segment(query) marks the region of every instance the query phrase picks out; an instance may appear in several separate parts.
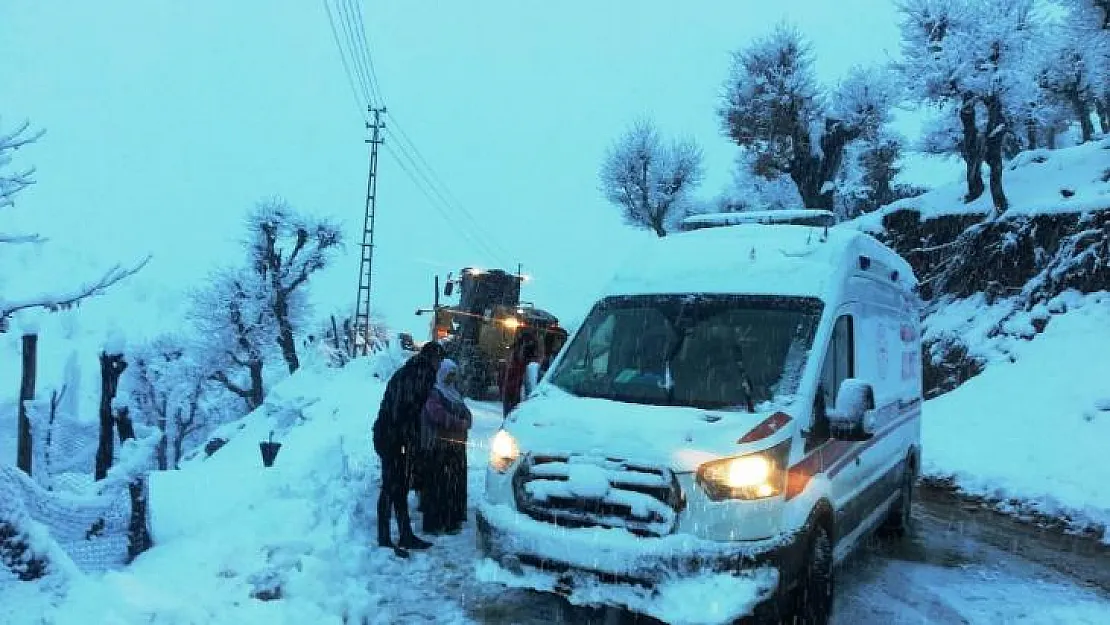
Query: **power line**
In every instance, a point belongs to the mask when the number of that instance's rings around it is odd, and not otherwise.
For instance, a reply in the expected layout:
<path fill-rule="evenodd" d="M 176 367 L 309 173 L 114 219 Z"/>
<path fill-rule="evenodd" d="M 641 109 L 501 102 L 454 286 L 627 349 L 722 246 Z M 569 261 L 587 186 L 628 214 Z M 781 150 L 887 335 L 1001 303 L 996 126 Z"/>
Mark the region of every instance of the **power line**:
<path fill-rule="evenodd" d="M 406 174 L 431 203 L 433 208 L 459 231 L 473 246 L 502 263 L 513 256 L 507 249 L 490 236 L 483 226 L 449 189 L 403 128 L 396 124 L 396 119 L 385 131 L 397 141 L 396 149 L 387 143 L 386 148 Z M 366 31 L 360 3 L 355 0 L 336 0 L 336 12 L 332 11 L 329 0 L 323 0 L 335 42 L 340 54 L 351 91 L 368 126 L 370 122 L 365 110 L 384 103 Z M 336 15 L 343 33 L 342 39 L 336 26 Z M 359 100 L 359 90 L 366 102 L 366 108 Z M 462 221 L 456 221 L 456 217 L 461 217 Z"/>
<path fill-rule="evenodd" d="M 350 7 L 348 3 L 337 0 L 337 11 L 340 16 L 340 21 L 348 44 L 354 72 L 362 89 L 364 95 L 368 103 L 373 106 L 375 101 L 364 64 L 365 60 L 365 49 L 361 50 L 355 32 L 354 21 L 350 11 Z"/>
<path fill-rule="evenodd" d="M 473 216 L 450 190 L 435 171 L 394 117 L 392 117 L 393 123 L 389 130 L 389 135 L 396 139 L 401 148 L 408 147 L 427 173 L 425 177 L 429 180 L 429 185 L 436 189 L 437 194 L 442 196 L 445 202 L 469 221 L 476 230 L 485 234 L 482 224 Z M 491 246 L 499 250 L 498 256 L 513 257 L 511 253 L 491 236 L 488 240 Z"/>
<path fill-rule="evenodd" d="M 460 234 L 478 251 L 488 255 L 501 262 L 505 261 L 485 243 L 471 235 L 468 228 L 455 221 L 450 212 L 450 207 L 439 194 L 429 187 L 426 182 L 419 173 L 414 173 L 414 168 L 409 167 L 414 163 L 413 158 L 402 149 L 400 155 L 391 143 L 386 142 L 384 145 L 386 149 L 394 158 L 398 165 L 429 201 L 433 209 L 441 215 L 446 221 L 459 230 Z"/>
<path fill-rule="evenodd" d="M 440 203 L 452 213 L 454 217 L 462 216 L 468 218 L 469 224 L 465 219 L 459 222 L 458 227 L 464 230 L 469 230 L 491 256 L 503 262 L 513 257 L 502 246 L 498 245 L 495 239 L 456 201 L 452 201 L 445 192 L 445 185 L 441 182 L 437 183 L 432 174 L 422 167 L 406 145 L 398 139 L 398 135 L 391 132 L 390 137 L 394 138 L 396 146 L 408 161 L 412 168 L 422 179 L 427 188 L 436 196 Z"/>
<path fill-rule="evenodd" d="M 346 77 L 360 115 L 363 119 L 365 123 L 369 124 L 369 119 L 364 108 L 367 103 L 361 101 L 356 87 L 355 82 L 335 25 L 335 21 L 329 4 L 329 0 L 323 0 L 323 4 L 328 17 L 329 25 L 344 69 L 344 73 Z"/>
<path fill-rule="evenodd" d="M 357 32 L 359 35 L 361 46 L 365 54 L 365 64 L 369 70 L 370 86 L 372 91 L 372 95 L 379 101 L 385 101 L 379 84 L 373 61 L 373 57 L 367 35 L 367 32 L 363 18 L 361 4 L 355 0 L 347 0 L 350 2 L 356 2 L 353 12 L 356 19 Z"/>

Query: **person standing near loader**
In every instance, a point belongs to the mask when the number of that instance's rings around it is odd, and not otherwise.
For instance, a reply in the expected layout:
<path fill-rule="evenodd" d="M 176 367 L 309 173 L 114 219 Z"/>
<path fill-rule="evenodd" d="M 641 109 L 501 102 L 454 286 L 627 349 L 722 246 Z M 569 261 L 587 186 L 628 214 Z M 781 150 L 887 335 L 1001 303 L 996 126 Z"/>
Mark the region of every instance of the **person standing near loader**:
<path fill-rule="evenodd" d="M 398 555 L 407 556 L 407 549 L 428 549 L 432 544 L 417 537 L 412 530 L 407 500 L 414 459 L 420 448 L 420 414 L 436 381 L 438 369 L 446 354 L 442 345 L 433 341 L 424 345 L 418 353 L 407 361 L 389 380 L 373 428 L 373 444 L 381 462 L 381 490 L 377 505 L 379 546 L 394 549 Z M 390 529 L 391 511 L 395 512 L 400 536 L 395 547 L 392 541 Z"/>
<path fill-rule="evenodd" d="M 527 368 L 530 363 L 537 360 L 539 355 L 539 345 L 538 340 L 534 334 L 526 330 L 519 333 L 511 349 L 501 386 L 501 395 L 503 407 L 503 415 L 507 417 L 512 410 L 526 398 L 525 390 L 525 379 L 528 373 Z"/>

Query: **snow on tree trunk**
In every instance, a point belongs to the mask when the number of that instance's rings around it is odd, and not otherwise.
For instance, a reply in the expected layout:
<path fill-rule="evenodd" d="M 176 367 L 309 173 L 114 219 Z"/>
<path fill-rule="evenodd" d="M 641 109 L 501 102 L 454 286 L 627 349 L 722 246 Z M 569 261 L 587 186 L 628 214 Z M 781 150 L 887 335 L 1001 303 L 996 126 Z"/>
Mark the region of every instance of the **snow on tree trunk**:
<path fill-rule="evenodd" d="M 984 150 L 985 159 L 989 168 L 990 178 L 990 189 L 992 200 L 996 213 L 1004 213 L 1008 208 L 1008 203 L 1003 186 L 1003 161 L 1002 148 L 1007 132 L 1006 122 L 1001 103 L 998 98 L 992 98 L 987 101 L 988 119 Z"/>
<path fill-rule="evenodd" d="M 1091 117 L 1091 108 L 1089 102 L 1077 91 L 1073 91 L 1068 94 L 1068 99 L 1080 124 L 1082 142 L 1088 142 L 1093 138 L 1094 132 L 1094 126 Z"/>
<path fill-rule="evenodd" d="M 128 484 L 131 512 L 128 533 L 128 554 L 127 563 L 130 564 L 137 556 L 150 548 L 154 544 L 147 527 L 148 509 L 148 502 L 145 476 L 138 476 Z M 128 409 L 124 406 L 117 415 L 117 419 L 121 444 L 125 442 L 136 438 L 132 420 Z M 161 439 L 165 439 L 164 434 Z"/>
<path fill-rule="evenodd" d="M 260 361 L 250 363 L 249 368 L 251 385 L 248 391 L 249 395 L 247 399 L 251 412 L 261 406 L 264 400 L 263 371 L 263 363 Z"/>
<path fill-rule="evenodd" d="M 155 457 L 158 468 L 163 471 L 169 469 L 168 458 L 168 447 L 169 443 L 168 438 L 167 417 L 168 403 L 168 399 L 163 399 L 156 421 L 156 426 L 163 435 L 156 448 Z"/>
<path fill-rule="evenodd" d="M 285 295 L 279 290 L 275 295 L 274 309 L 278 328 L 277 340 L 285 361 L 291 374 L 295 373 L 300 367 L 300 361 L 296 349 L 294 331 L 290 318 L 290 311 L 288 301 Z"/>
<path fill-rule="evenodd" d="M 1101 130 L 1104 134 L 1110 134 L 1110 93 L 1104 97 L 1097 99 L 1095 106 L 1099 118 Z"/>
<path fill-rule="evenodd" d="M 32 475 L 32 464 L 33 450 L 31 426 L 27 411 L 27 402 L 34 400 L 35 390 L 37 355 L 37 334 L 27 334 L 22 337 L 22 370 L 18 418 L 17 467 L 28 475 Z"/>
<path fill-rule="evenodd" d="M 102 382 L 100 408 L 99 406 L 100 434 L 97 452 L 94 478 L 99 481 L 105 478 L 112 464 L 114 452 L 114 418 L 112 412 L 112 402 L 116 395 L 120 377 L 127 366 L 122 354 L 110 354 L 101 351 L 100 359 Z"/>
<path fill-rule="evenodd" d="M 975 100 L 965 97 L 959 112 L 963 135 L 963 140 L 961 146 L 961 156 L 965 162 L 966 170 L 967 193 L 965 197 L 965 202 L 970 203 L 981 197 L 985 190 L 982 174 L 983 153 L 980 147 L 980 139 L 976 121 Z"/>

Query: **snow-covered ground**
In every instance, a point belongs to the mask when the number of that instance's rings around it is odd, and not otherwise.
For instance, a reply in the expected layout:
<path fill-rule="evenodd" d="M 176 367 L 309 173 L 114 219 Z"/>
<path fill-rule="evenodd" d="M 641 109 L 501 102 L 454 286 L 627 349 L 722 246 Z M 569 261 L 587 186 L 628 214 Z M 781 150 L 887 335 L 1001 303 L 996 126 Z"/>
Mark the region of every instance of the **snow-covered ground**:
<path fill-rule="evenodd" d="M 465 596 L 471 593 L 473 535 L 439 538 L 436 550 L 404 562 L 373 546 L 377 471 L 375 457 L 369 443 L 369 427 L 383 388 L 371 375 L 372 363 L 362 359 L 340 371 L 306 371 L 277 386 L 263 408 L 244 419 L 235 437 L 210 459 L 194 461 L 181 471 L 154 475 L 151 485 L 152 530 L 158 546 L 123 571 L 70 580 L 63 599 L 51 594 L 49 584 L 0 586 L 0 623 L 40 622 L 40 612 L 51 623 L 171 623 L 218 623 L 465 622 Z M 283 445 L 273 469 L 263 469 L 258 444 L 272 432 Z M 479 418 L 473 442 L 478 445 L 500 421 Z M 474 450 L 475 488 L 480 488 L 481 449 Z M 250 596 L 280 593 L 281 601 L 252 600 Z"/>
<path fill-rule="evenodd" d="M 1110 464 L 1105 461 L 1110 433 L 1110 306 L 1110 293 L 1082 296 L 1073 292 L 1057 298 L 1042 313 L 1050 319 L 1044 332 L 1027 341 L 1007 334 L 987 339 L 988 329 L 1000 323 L 1011 333 L 1020 334 L 1029 324 L 1028 312 L 1005 319 L 1011 309 L 1008 300 L 988 307 L 977 297 L 945 307 L 926 322 L 930 331 L 956 332 L 967 341 L 973 354 L 988 360 L 983 372 L 953 391 L 926 403 L 923 415 L 924 473 L 935 476 L 954 477 L 962 490 L 1006 503 L 1011 499 L 1023 501 L 1014 511 L 1037 511 L 1054 516 L 1065 515 L 1080 523 L 1110 524 Z"/>
<path fill-rule="evenodd" d="M 1027 215 L 1051 213 L 1066 213 L 1108 208 L 1110 200 L 1110 136 L 1073 147 L 1054 150 L 1034 150 L 1023 152 L 1007 164 L 1004 174 L 1004 187 L 1010 203 L 1007 215 Z M 856 223 L 869 230 L 881 230 L 882 216 L 898 210 L 910 209 L 919 211 L 923 219 L 947 214 L 986 214 L 992 211 L 991 196 L 987 192 L 971 204 L 964 204 L 963 197 L 966 193 L 966 183 L 961 177 L 920 196 L 901 200 L 858 219 Z"/>
<path fill-rule="evenodd" d="M 235 433 L 230 442 L 210 458 L 190 461 L 179 471 L 156 474 L 151 483 L 152 527 L 157 545 L 125 569 L 101 575 L 72 574 L 31 584 L 0 584 L 0 622 L 14 624 L 47 622 L 59 625 L 95 623 L 220 624 L 271 623 L 549 623 L 561 608 L 553 598 L 479 584 L 475 569 L 477 559 L 473 522 L 458 536 L 435 537 L 434 548 L 404 561 L 374 546 L 378 465 L 367 434 L 384 386 L 372 376 L 376 363 L 364 358 L 340 370 L 308 367 L 276 387 L 264 407 L 227 429 Z M 967 540 L 956 534 L 938 540 L 931 529 L 920 546 L 928 555 L 870 554 L 848 565 L 837 622 L 942 623 L 1098 623 L 1110 620 L 1110 601 L 1001 553 L 979 557 Z M 483 492 L 487 441 L 502 421 L 497 407 L 475 405 L 476 419 L 470 446 L 471 507 Z M 258 444 L 272 433 L 283 446 L 272 469 L 262 467 Z M 1073 332 L 1082 332 L 1084 317 L 1078 316 Z M 1058 324 L 1062 334 L 1071 322 Z"/>

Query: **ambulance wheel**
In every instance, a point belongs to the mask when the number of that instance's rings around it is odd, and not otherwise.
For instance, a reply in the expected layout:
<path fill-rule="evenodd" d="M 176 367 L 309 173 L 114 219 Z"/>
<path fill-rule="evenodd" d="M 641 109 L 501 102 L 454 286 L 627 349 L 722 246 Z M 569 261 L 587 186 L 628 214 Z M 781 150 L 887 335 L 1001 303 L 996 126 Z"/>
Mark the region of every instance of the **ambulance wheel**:
<path fill-rule="evenodd" d="M 917 476 L 913 457 L 907 459 L 901 482 L 899 495 L 879 529 L 879 534 L 886 537 L 902 538 L 910 532 L 912 523 L 912 503 Z"/>
<path fill-rule="evenodd" d="M 791 604 L 793 616 L 785 622 L 801 625 L 827 625 L 832 611 L 834 582 L 833 561 L 833 547 L 830 533 L 823 524 L 815 524 L 810 534 L 804 563 L 801 568 L 798 586 L 794 590 Z"/>

